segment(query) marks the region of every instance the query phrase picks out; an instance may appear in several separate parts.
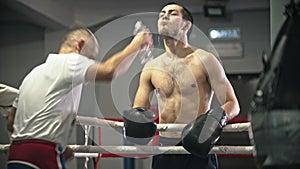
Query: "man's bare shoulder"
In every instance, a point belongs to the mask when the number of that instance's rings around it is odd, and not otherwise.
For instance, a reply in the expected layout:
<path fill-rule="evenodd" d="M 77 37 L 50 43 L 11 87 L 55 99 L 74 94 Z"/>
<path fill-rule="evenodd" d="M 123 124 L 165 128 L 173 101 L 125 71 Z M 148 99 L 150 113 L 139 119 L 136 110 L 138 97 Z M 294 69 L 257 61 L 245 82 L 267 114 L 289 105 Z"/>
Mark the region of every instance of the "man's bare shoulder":
<path fill-rule="evenodd" d="M 198 48 L 196 49 L 195 49 L 193 53 L 194 53 L 194 55 L 201 57 L 217 57 L 215 55 L 210 52 L 207 51 L 199 48 Z"/>
<path fill-rule="evenodd" d="M 213 61 L 220 61 L 220 58 L 212 53 L 208 51 L 201 49 L 198 49 L 194 50 L 193 54 L 197 60 L 198 60 L 202 62 Z"/>

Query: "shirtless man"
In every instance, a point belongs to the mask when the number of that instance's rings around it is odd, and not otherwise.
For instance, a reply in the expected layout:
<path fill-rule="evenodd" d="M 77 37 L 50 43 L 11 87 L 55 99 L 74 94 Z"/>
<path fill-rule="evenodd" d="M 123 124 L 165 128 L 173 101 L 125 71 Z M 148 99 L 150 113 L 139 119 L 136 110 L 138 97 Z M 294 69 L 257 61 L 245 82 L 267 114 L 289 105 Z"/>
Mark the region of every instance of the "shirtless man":
<path fill-rule="evenodd" d="M 187 35 L 193 23 L 192 15 L 187 9 L 175 3 L 171 3 L 164 6 L 159 15 L 158 24 L 158 30 L 160 35 L 163 39 L 166 52 L 146 64 L 140 76 L 140 82 L 134 102 L 133 108 L 143 108 L 144 111 L 150 108 L 150 102 L 153 90 L 158 100 L 159 110 L 159 123 L 189 123 L 198 117 L 207 113 L 211 108 L 211 104 L 214 93 L 221 104 L 221 108 L 226 112 L 226 118 L 229 120 L 238 115 L 240 108 L 232 86 L 227 78 L 221 65 L 214 55 L 208 52 L 189 45 Z M 153 157 L 152 169 L 165 168 L 217 168 L 217 164 L 216 155 L 212 154 L 202 158 L 194 155 L 168 155 L 162 154 Z M 161 145 L 182 145 L 180 142 L 181 133 L 173 133 L 167 132 L 160 132 L 160 141 Z"/>

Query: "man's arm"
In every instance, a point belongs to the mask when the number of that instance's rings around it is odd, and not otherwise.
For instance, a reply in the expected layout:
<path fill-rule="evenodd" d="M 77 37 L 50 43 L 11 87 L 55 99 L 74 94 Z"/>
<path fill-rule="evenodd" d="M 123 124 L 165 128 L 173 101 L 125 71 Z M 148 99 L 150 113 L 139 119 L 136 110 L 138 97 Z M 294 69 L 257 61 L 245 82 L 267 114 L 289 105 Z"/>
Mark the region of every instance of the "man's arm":
<path fill-rule="evenodd" d="M 207 155 L 211 150 L 219 138 L 222 132 L 223 127 L 227 124 L 227 120 L 231 119 L 238 115 L 240 108 L 236 97 L 233 89 L 229 81 L 226 76 L 224 71 L 219 61 L 211 53 L 205 53 L 199 57 L 206 70 L 207 79 L 210 84 L 212 89 L 215 93 L 217 98 L 222 106 L 220 107 L 214 107 L 204 114 L 199 115 L 197 118 L 185 126 L 182 132 L 182 143 L 184 148 L 191 153 L 198 156 L 203 157 L 207 157 Z"/>
<path fill-rule="evenodd" d="M 124 122 L 125 135 L 127 140 L 132 143 L 134 143 L 140 145 L 144 145 L 149 143 L 149 142 L 155 134 L 157 127 L 155 122 L 153 121 L 155 117 L 154 113 L 148 110 L 150 107 L 151 93 L 153 90 L 153 88 L 151 84 L 151 75 L 150 71 L 144 69 L 140 77 L 140 82 L 138 90 L 136 94 L 136 95 L 133 107 L 131 110 L 125 112 L 123 116 Z"/>
<path fill-rule="evenodd" d="M 213 55 L 209 55 L 203 59 L 208 76 L 209 81 L 213 90 L 214 90 L 215 94 L 226 114 L 229 120 L 233 118 L 239 114 L 240 109 L 239 104 L 232 86 L 227 78 L 223 68 L 219 61 Z"/>
<path fill-rule="evenodd" d="M 7 85 L 3 84 L 0 83 L 0 106 L 11 106 L 14 100 L 17 97 L 18 91 L 19 93 L 18 89 L 12 87 Z"/>
<path fill-rule="evenodd" d="M 231 119 L 238 115 L 240 108 L 236 97 L 233 89 L 229 81 L 226 76 L 224 71 L 221 65 L 217 59 L 211 54 L 204 54 L 201 58 L 202 63 L 205 67 L 207 75 L 207 78 L 210 84 L 212 89 L 215 93 L 217 98 L 222 106 L 220 107 L 214 107 L 205 114 L 200 115 L 194 120 L 185 126 L 182 132 L 182 143 L 184 148 L 191 153 L 198 156 L 203 157 L 207 157 L 207 155 L 211 150 L 219 138 L 222 132 L 223 127 L 227 124 L 227 120 Z"/>
<path fill-rule="evenodd" d="M 17 101 L 17 100 L 15 101 L 15 100 L 18 96 L 19 90 L 10 86 L 5 85 L 0 83 L 0 106 L 4 106 L 5 108 L 1 109 L 5 112 L 0 112 L 0 114 L 3 113 L 6 115 L 7 113 L 7 127 L 8 131 L 12 132 L 13 130 L 13 124 L 16 111 L 16 108 L 11 106 L 14 104 L 14 100 L 16 103 Z"/>
<path fill-rule="evenodd" d="M 16 110 L 16 108 L 14 107 L 12 107 L 11 111 L 8 115 L 7 123 L 7 127 L 8 131 L 12 133 L 13 131 L 13 126 Z"/>
<path fill-rule="evenodd" d="M 136 107 L 140 107 L 148 109 L 150 109 L 151 105 L 150 103 L 152 94 L 152 92 L 154 89 L 154 88 L 151 82 L 151 70 L 149 69 L 144 69 L 141 74 L 140 79 L 139 85 L 135 98 L 133 106 L 134 108 Z"/>
<path fill-rule="evenodd" d="M 239 114 L 240 109 L 239 104 L 237 99 L 233 88 L 228 79 L 226 77 L 225 82 L 226 90 L 225 88 L 226 93 L 225 96 L 226 94 L 225 100 L 221 107 L 224 109 L 227 115 L 228 119 L 229 120 L 235 117 Z M 216 93 L 216 96 L 221 95 L 218 93 Z"/>
<path fill-rule="evenodd" d="M 121 51 L 117 53 L 102 63 L 98 62 L 95 63 L 89 67 L 86 73 L 86 79 L 90 81 L 99 80 L 111 80 L 122 74 L 127 71 L 134 59 L 138 52 L 148 45 L 152 45 L 152 38 L 149 32 L 144 31 L 136 35 L 129 45 L 127 46 Z"/>

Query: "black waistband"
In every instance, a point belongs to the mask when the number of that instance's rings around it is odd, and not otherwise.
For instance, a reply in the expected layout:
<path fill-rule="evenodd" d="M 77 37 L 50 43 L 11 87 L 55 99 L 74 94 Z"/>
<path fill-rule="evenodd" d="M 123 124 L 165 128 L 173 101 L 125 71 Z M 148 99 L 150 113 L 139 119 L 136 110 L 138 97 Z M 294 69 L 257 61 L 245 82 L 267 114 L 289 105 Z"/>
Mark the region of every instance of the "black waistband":
<path fill-rule="evenodd" d="M 162 146 L 182 146 L 181 138 L 173 138 L 160 136 L 159 139 L 159 144 Z"/>

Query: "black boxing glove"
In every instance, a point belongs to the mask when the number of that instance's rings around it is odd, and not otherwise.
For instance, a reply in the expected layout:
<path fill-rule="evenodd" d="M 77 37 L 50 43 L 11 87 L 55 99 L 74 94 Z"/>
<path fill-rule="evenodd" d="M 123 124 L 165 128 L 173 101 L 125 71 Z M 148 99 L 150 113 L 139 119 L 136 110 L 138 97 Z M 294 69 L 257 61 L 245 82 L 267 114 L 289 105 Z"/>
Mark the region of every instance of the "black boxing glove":
<path fill-rule="evenodd" d="M 185 126 L 182 132 L 182 143 L 184 148 L 189 152 L 200 157 L 206 157 L 209 153 L 219 138 L 221 134 L 223 127 L 226 125 L 227 121 L 227 117 L 225 112 L 222 108 L 218 108 L 216 109 L 212 109 L 210 110 L 205 114 L 199 116 L 193 121 Z"/>
<path fill-rule="evenodd" d="M 157 128 L 156 123 L 152 121 L 155 117 L 154 113 L 143 108 L 134 108 L 132 109 L 124 112 L 123 118 L 124 120 L 124 134 L 126 139 L 131 142 L 136 144 L 143 145 L 147 144 L 152 138 L 155 134 Z"/>

